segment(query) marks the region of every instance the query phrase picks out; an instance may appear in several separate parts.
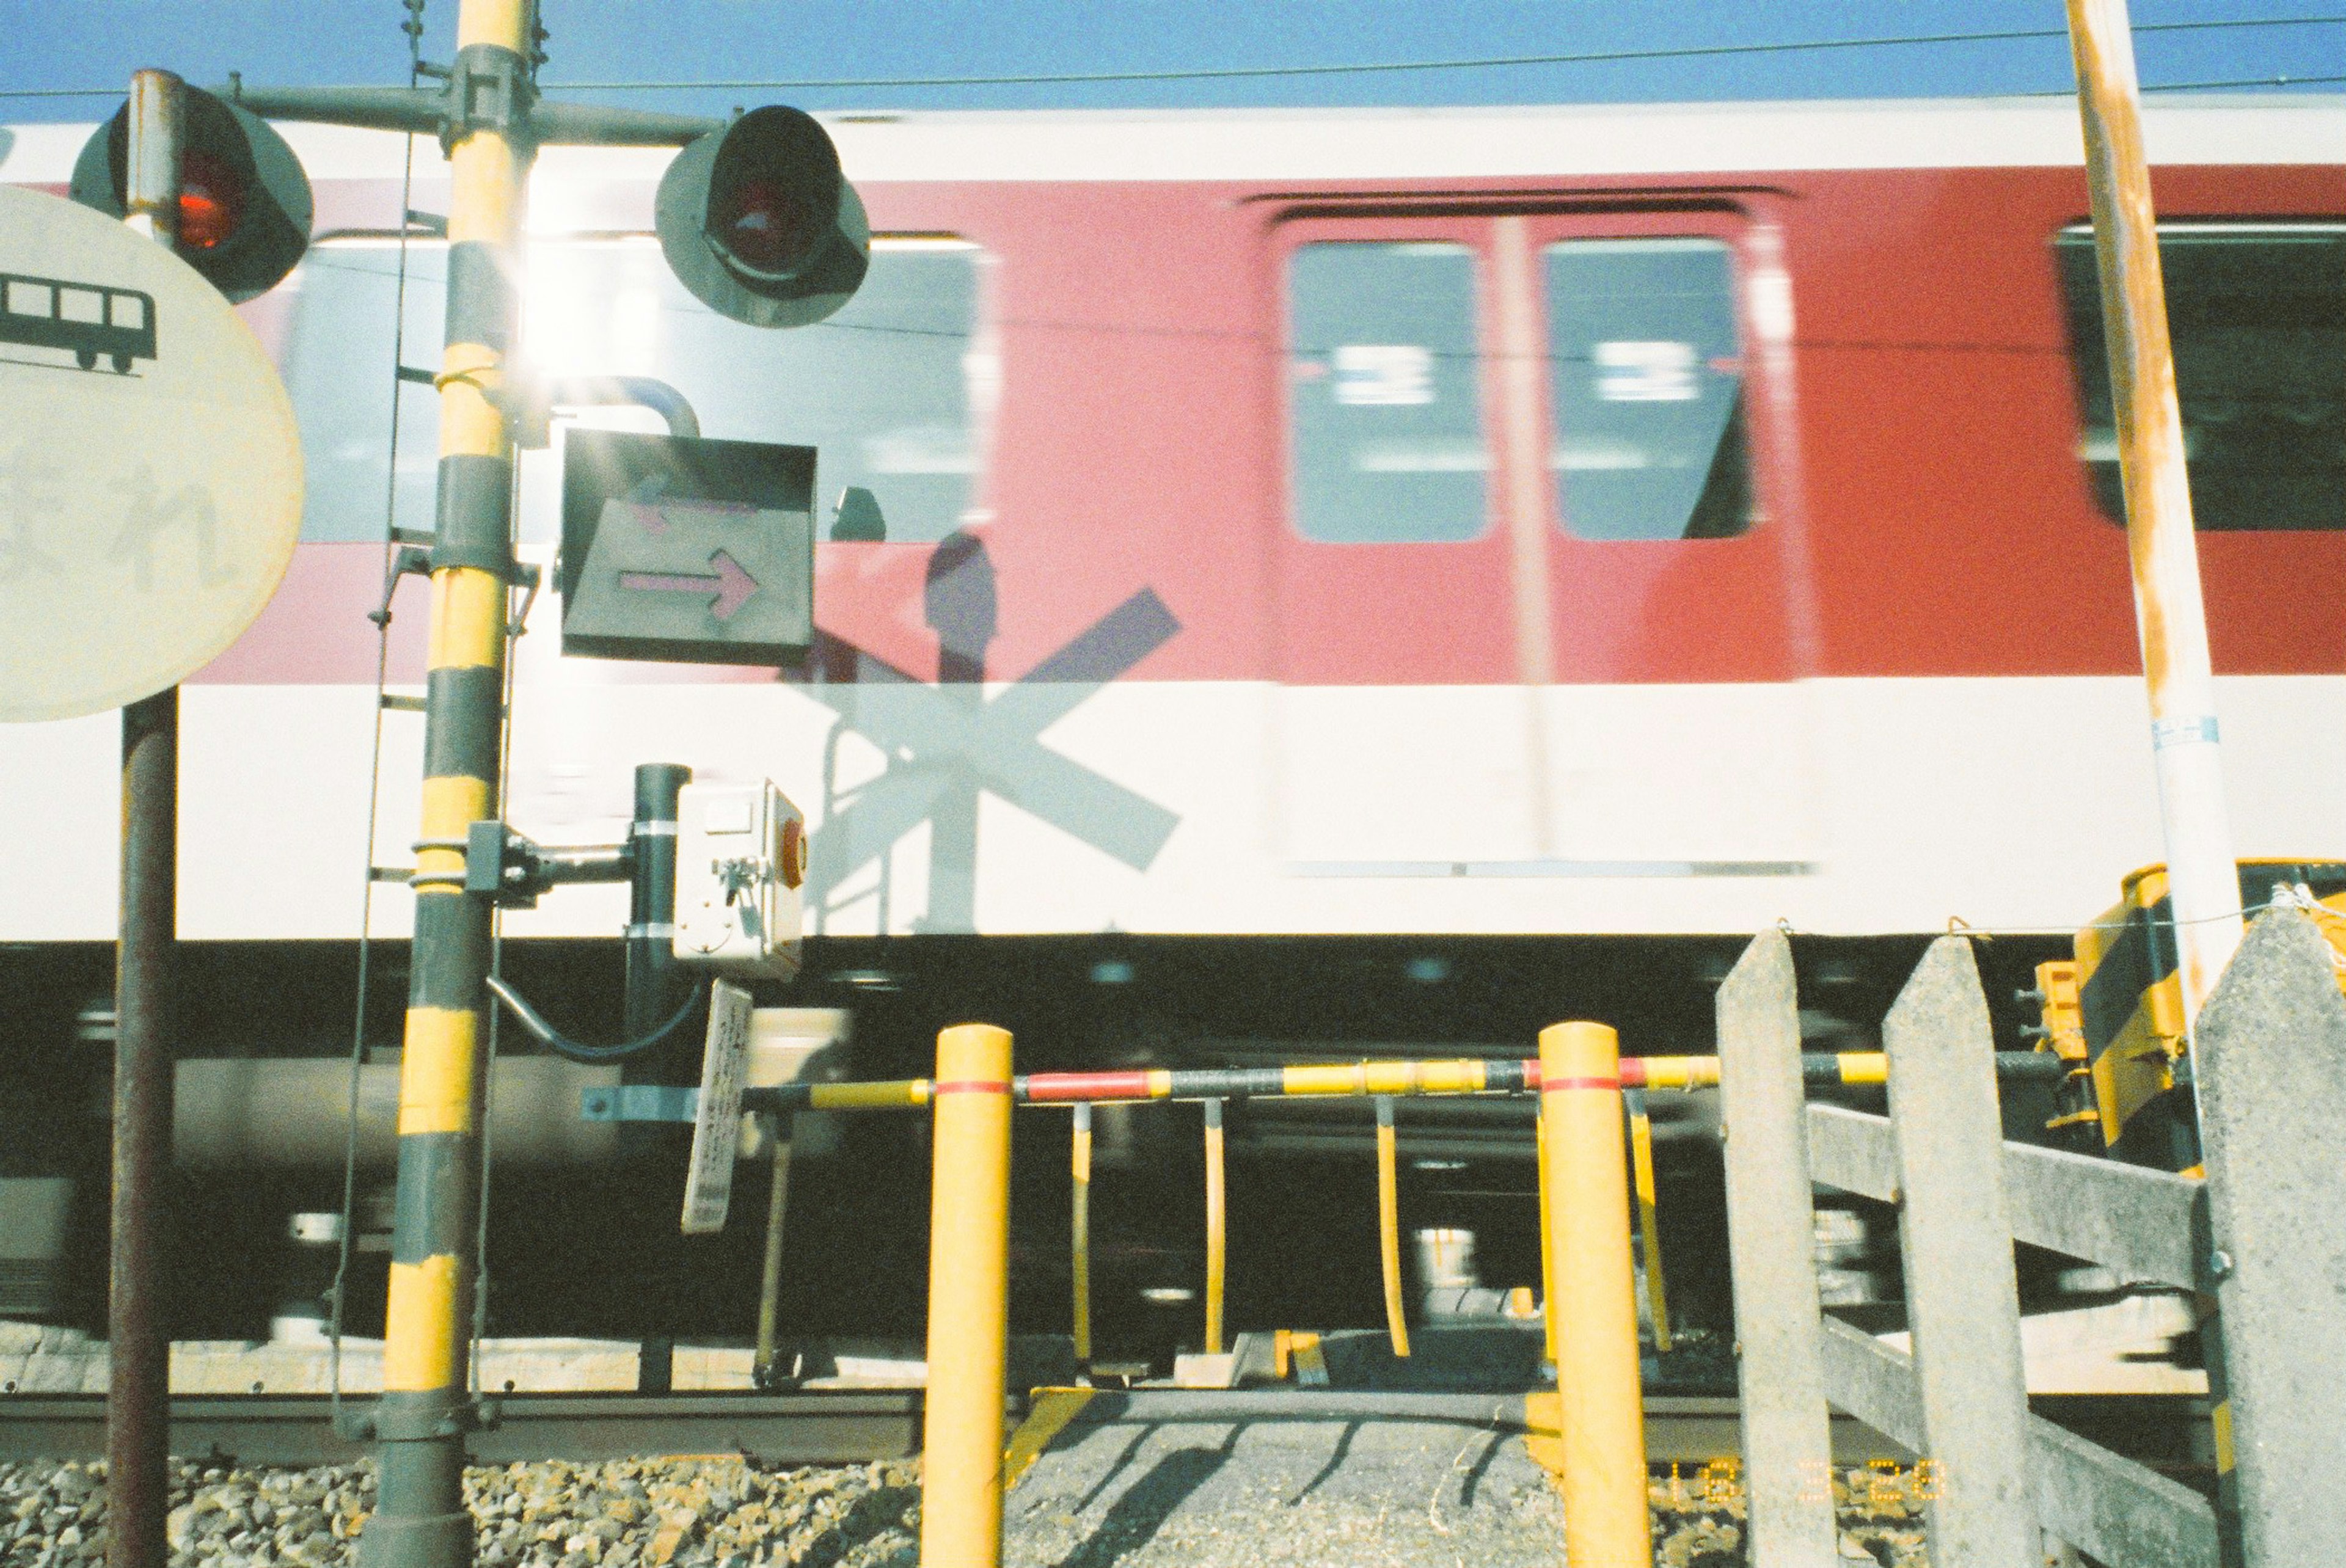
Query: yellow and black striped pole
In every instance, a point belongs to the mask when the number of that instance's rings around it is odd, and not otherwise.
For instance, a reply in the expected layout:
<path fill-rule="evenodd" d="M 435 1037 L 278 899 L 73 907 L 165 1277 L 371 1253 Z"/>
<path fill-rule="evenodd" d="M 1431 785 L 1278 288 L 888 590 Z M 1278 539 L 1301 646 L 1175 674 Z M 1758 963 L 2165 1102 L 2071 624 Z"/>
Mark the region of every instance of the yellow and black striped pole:
<path fill-rule="evenodd" d="M 465 893 L 464 845 L 471 824 L 495 815 L 510 581 L 512 450 L 504 416 L 492 401 L 513 339 L 523 191 L 533 156 L 525 124 L 534 90 L 535 0 L 462 0 L 447 137 L 452 180 L 435 537 L 432 555 L 426 729 L 411 983 L 400 1079 L 397 1182 L 381 1405 L 374 1419 L 379 1448 L 379 1505 L 361 1536 L 364 1568 L 448 1568 L 471 1562 L 473 1525 L 461 1492 L 468 1426 L 466 1327 L 474 1283 L 467 1253 L 477 1189 L 484 993 L 494 901 Z"/>

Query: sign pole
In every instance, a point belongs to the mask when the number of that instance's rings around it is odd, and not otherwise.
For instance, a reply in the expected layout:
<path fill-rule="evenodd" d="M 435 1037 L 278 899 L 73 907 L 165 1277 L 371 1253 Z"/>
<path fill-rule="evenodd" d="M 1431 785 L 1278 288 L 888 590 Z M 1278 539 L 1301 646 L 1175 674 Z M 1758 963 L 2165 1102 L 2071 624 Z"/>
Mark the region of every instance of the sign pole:
<path fill-rule="evenodd" d="M 2239 882 L 2225 799 L 2211 667 L 2152 197 L 2141 130 L 2138 90 L 2126 0 L 2066 0 L 2082 117 L 2138 626 L 2147 687 L 2182 1004 L 2187 1020 L 2195 1021 L 2244 934 Z"/>
<path fill-rule="evenodd" d="M 178 687 L 175 685 L 122 708 L 120 899 L 117 978 L 108 1323 L 108 1561 L 112 1568 L 161 1568 L 168 1559 L 168 1328 L 162 1296 L 163 1185 L 168 1174 L 174 1088 L 172 1000 L 175 946 Z M 140 70 L 132 78 L 128 125 L 128 224 L 168 249 L 177 240 L 182 119 L 181 79 L 168 71 Z"/>
<path fill-rule="evenodd" d="M 474 1528 L 461 1490 L 470 1426 L 467 1331 L 475 1281 L 470 1252 L 479 1178 L 482 1054 L 494 900 L 465 892 L 465 849 L 470 825 L 496 817 L 509 587 L 515 571 L 509 524 L 514 453 L 505 415 L 494 402 L 515 332 L 523 194 L 533 157 L 527 117 L 535 94 L 536 7 L 532 0 L 461 0 L 455 73 L 471 89 L 451 97 L 445 129 L 452 188 L 435 538 L 432 556 L 425 742 L 411 980 L 402 1057 L 395 1211 L 386 1319 L 383 1396 L 375 1414 L 380 1504 L 360 1536 L 362 1568 L 460 1568 L 471 1561 Z"/>

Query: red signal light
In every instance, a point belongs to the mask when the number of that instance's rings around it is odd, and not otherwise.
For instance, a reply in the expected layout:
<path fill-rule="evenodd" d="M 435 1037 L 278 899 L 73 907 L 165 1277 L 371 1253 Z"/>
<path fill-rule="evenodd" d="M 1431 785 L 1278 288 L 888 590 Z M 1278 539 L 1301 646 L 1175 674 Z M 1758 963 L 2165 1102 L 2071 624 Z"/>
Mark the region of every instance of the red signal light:
<path fill-rule="evenodd" d="M 243 218 L 245 185 L 221 159 L 205 151 L 191 150 L 183 158 L 178 210 L 178 247 L 186 251 L 209 251 L 218 247 L 233 234 Z"/>
<path fill-rule="evenodd" d="M 823 223 L 806 200 L 772 180 L 749 178 L 719 194 L 719 209 L 712 216 L 711 230 L 724 247 L 741 262 L 760 271 L 780 271 L 797 261 L 820 237 Z"/>

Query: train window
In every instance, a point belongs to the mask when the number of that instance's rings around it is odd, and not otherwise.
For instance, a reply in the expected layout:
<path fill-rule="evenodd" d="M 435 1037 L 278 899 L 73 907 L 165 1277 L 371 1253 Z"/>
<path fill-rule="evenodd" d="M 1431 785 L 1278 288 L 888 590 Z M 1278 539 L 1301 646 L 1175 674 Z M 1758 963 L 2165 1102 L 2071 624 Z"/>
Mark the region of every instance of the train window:
<path fill-rule="evenodd" d="M 1474 258 L 1468 247 L 1448 242 L 1322 242 L 1300 246 L 1290 266 L 1292 422 L 1291 457 L 1297 527 L 1308 539 L 1345 544 L 1469 540 L 1484 531 L 1488 456 L 1482 428 L 1475 331 Z"/>
<path fill-rule="evenodd" d="M 389 454 L 394 335 L 401 269 L 396 240 L 344 238 L 322 242 L 308 253 L 289 286 L 297 290 L 293 319 L 280 366 L 301 430 L 305 484 L 302 539 L 313 542 L 382 541 Z M 396 504 L 401 524 L 422 529 L 432 525 L 437 463 L 436 396 L 429 386 L 396 383 L 400 419 Z M 444 307 L 444 246 L 413 242 L 406 254 L 403 355 L 410 364 L 436 366 Z"/>
<path fill-rule="evenodd" d="M 2346 227 L 2320 224 L 2161 224 L 2159 240 L 2195 526 L 2201 531 L 2346 530 Z M 2066 300 L 2083 426 L 2080 448 L 2100 510 L 2115 522 L 2125 514 L 2092 230 L 2082 224 L 2060 234 L 2055 247 Z"/>
<path fill-rule="evenodd" d="M 851 486 L 872 495 L 890 541 L 934 541 L 975 519 L 979 437 L 999 385 L 998 360 L 978 321 L 981 250 L 959 240 L 876 239 L 867 280 L 847 307 L 825 322 L 788 331 L 755 329 L 716 317 L 682 290 L 648 238 L 547 241 L 532 248 L 521 356 L 544 375 L 655 375 L 685 392 L 709 436 L 807 444 L 818 448 L 819 527 L 828 524 L 832 502 Z M 312 540 L 381 540 L 389 446 L 398 249 L 390 239 L 355 239 L 324 242 L 303 261 L 284 370 L 301 425 L 310 480 L 303 537 Z M 430 388 L 403 384 L 396 497 L 401 522 L 422 527 L 433 515 L 437 418 Z M 404 355 L 411 364 L 436 362 L 444 294 L 444 249 L 437 244 L 409 246 Z M 517 531 L 525 541 L 549 541 L 558 533 L 559 443 L 569 416 L 556 425 L 556 451 L 523 461 Z M 581 410 L 576 423 L 657 431 L 665 428 L 648 410 Z"/>
<path fill-rule="evenodd" d="M 1556 433 L 1552 453 L 1563 526 L 1576 537 L 1594 540 L 1653 540 L 1731 536 L 1744 532 L 1752 522 L 1741 404 L 1742 382 L 1729 250 L 1723 242 L 1697 237 L 1569 241 L 1547 247 L 1544 264 Z"/>

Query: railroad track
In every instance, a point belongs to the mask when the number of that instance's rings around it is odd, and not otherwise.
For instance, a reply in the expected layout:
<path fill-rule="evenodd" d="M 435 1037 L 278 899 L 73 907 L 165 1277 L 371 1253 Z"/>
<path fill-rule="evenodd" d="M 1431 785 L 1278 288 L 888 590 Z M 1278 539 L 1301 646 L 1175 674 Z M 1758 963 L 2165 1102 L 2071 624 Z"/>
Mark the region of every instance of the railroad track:
<path fill-rule="evenodd" d="M 916 1390 L 664 1394 L 583 1393 L 502 1396 L 495 1427 L 474 1433 L 469 1445 L 476 1463 L 745 1453 L 772 1464 L 847 1463 L 908 1457 L 921 1449 L 922 1394 Z M 1274 1389 L 1229 1391 L 1142 1389 L 1098 1392 L 1075 1419 L 1085 1424 L 1202 1424 L 1394 1420 L 1450 1422 L 1537 1434 L 1538 1421 L 1521 1395 Z M 187 1457 L 231 1456 L 244 1464 L 316 1465 L 368 1458 L 373 1447 L 337 1433 L 324 1395 L 186 1396 L 172 1400 L 172 1452 Z M 2163 1470 L 2188 1472 L 2201 1464 L 2192 1437 L 2206 1425 L 2204 1401 L 2162 1396 L 2065 1396 L 2036 1400 L 2041 1414 Z M 96 1458 L 107 1451 L 103 1395 L 0 1396 L 0 1460 Z M 1738 1405 L 1730 1399 L 1656 1397 L 1645 1404 L 1648 1457 L 1653 1462 L 1698 1465 L 1740 1450 Z M 1912 1457 L 1850 1417 L 1834 1415 L 1835 1459 L 1845 1465 Z M 364 1411 L 372 1399 L 346 1399 L 346 1410 Z M 1009 1413 L 1014 1423 L 1026 1413 L 1026 1400 L 1017 1400 Z"/>

